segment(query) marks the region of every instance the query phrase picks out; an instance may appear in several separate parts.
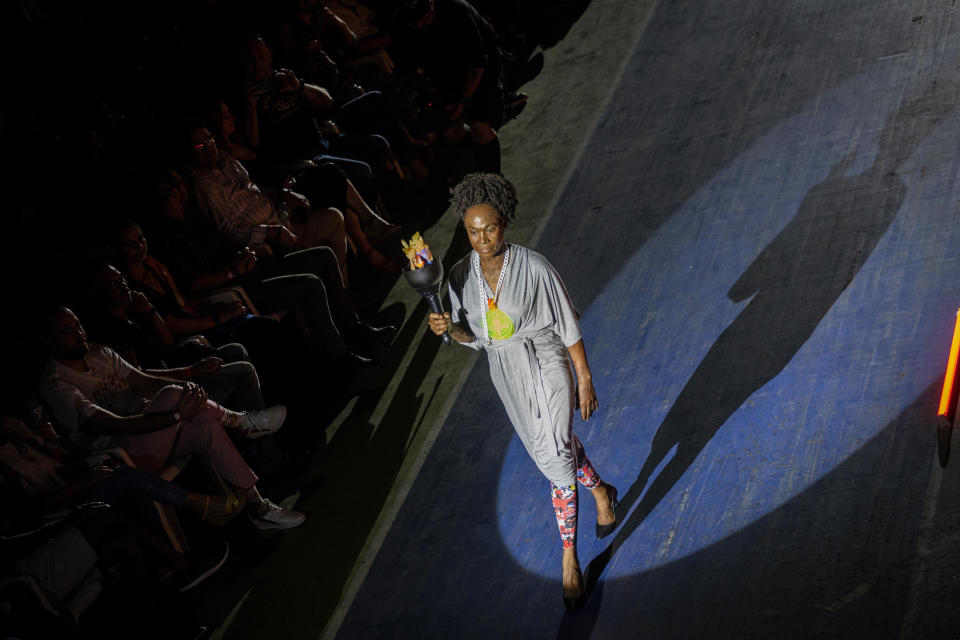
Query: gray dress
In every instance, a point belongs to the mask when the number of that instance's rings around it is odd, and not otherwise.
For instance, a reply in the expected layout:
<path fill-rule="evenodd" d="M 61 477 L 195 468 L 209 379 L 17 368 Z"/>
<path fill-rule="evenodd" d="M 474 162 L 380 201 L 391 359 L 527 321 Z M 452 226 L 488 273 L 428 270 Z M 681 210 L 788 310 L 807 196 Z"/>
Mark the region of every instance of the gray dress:
<path fill-rule="evenodd" d="M 509 261 L 497 305 L 513 322 L 516 332 L 509 338 L 492 340 L 489 345 L 483 338 L 481 313 L 486 311 L 487 305 L 480 295 L 480 280 L 487 298 L 495 295 L 481 276 L 478 280 L 473 251 L 451 269 L 449 280 L 451 316 L 455 324 L 465 321 L 478 339 L 464 345 L 487 353 L 491 378 L 514 427 L 529 454 L 543 474 L 552 482 L 569 485 L 576 481 L 576 467 L 572 432 L 574 385 L 567 349 L 581 339 L 577 313 L 556 271 L 542 255 L 511 243 Z"/>

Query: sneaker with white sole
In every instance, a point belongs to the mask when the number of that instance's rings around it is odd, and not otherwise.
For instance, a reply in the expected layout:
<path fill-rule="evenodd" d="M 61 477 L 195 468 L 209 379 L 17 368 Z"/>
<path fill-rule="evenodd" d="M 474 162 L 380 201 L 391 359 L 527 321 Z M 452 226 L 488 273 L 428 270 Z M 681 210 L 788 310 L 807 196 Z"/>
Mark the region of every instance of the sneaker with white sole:
<path fill-rule="evenodd" d="M 288 529 L 296 527 L 303 523 L 307 517 L 302 513 L 294 510 L 285 509 L 269 500 L 264 499 L 260 509 L 266 509 L 258 513 L 251 513 L 250 518 L 253 524 L 258 528 L 262 530 L 277 529 Z"/>
<path fill-rule="evenodd" d="M 282 405 L 277 405 L 263 410 L 249 411 L 244 413 L 237 428 L 242 437 L 252 439 L 275 433 L 284 423 L 287 413 L 286 407 Z"/>

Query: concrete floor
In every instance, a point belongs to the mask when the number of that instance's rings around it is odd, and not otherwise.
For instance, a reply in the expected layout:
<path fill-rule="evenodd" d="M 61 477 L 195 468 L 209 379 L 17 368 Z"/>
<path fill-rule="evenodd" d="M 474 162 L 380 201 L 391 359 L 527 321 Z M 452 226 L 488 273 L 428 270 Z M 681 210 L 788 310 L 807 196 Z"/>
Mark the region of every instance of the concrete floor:
<path fill-rule="evenodd" d="M 503 128 L 504 172 L 520 190 L 522 204 L 508 238 L 544 253 L 559 270 L 578 308 L 601 403 L 598 419 L 574 426 L 601 474 L 621 489 L 623 526 L 603 543 L 591 539 L 593 506 L 582 500 L 579 551 L 591 588 L 590 601 L 576 616 L 565 613 L 559 598 L 559 546 L 545 483 L 521 450 L 487 377 L 485 363 L 466 349 L 445 346 L 424 331 L 425 308 L 401 281 L 386 302 L 404 301 L 409 313 L 394 353 L 396 374 L 387 386 L 351 401 L 331 426 L 322 488 L 298 503 L 311 515 L 304 527 L 256 542 L 257 553 L 229 566 L 204 602 L 207 612 L 233 611 L 219 638 L 635 638 L 960 638 L 957 609 L 958 453 L 944 471 L 936 463 L 933 417 L 960 292 L 955 221 L 960 52 L 956 3 L 880 0 L 875 2 L 734 0 L 635 2 L 593 0 L 560 43 L 546 50 L 545 71 L 525 88 L 532 98 L 523 115 Z M 463 238 L 449 214 L 424 235 L 449 260 L 463 252 Z"/>

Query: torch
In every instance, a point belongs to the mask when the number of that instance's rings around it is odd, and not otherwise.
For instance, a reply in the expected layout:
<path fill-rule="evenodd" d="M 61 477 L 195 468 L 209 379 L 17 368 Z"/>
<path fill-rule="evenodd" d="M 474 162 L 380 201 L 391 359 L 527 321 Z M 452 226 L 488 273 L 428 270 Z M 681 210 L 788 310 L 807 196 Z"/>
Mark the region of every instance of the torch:
<path fill-rule="evenodd" d="M 428 246 L 417 231 L 409 242 L 401 240 L 404 252 L 410 264 L 403 271 L 406 280 L 412 286 L 425 298 L 432 312 L 443 314 L 443 307 L 439 292 L 440 286 L 443 280 L 444 272 L 440 260 L 435 260 Z M 451 337 L 447 331 L 442 337 L 444 344 L 451 344 Z"/>

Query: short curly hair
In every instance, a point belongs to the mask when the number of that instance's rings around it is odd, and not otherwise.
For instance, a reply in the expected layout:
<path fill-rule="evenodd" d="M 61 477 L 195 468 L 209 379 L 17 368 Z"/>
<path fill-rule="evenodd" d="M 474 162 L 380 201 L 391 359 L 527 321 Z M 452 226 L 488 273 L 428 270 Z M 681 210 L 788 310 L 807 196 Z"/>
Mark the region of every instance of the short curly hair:
<path fill-rule="evenodd" d="M 451 201 L 455 211 L 462 221 L 467 209 L 479 205 L 488 205 L 498 212 L 501 217 L 512 221 L 515 217 L 515 213 L 519 200 L 515 187 L 501 175 L 490 173 L 470 173 L 452 190 Z"/>

